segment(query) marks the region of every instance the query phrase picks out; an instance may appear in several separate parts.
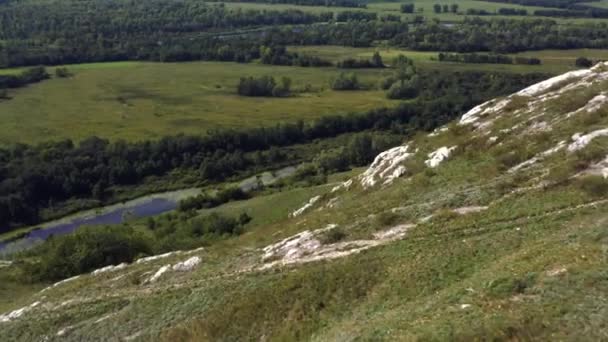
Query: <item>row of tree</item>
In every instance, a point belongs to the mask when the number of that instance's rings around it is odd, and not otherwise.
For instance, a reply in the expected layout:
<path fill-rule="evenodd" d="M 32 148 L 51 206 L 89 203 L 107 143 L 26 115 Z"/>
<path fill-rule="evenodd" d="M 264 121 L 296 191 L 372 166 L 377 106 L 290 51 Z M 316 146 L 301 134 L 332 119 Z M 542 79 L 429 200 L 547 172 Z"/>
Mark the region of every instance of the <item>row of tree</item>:
<path fill-rule="evenodd" d="M 237 93 L 242 96 L 246 96 L 285 97 L 290 95 L 291 89 L 291 79 L 283 76 L 278 84 L 275 80 L 273 76 L 262 76 L 258 78 L 250 77 L 245 77 L 241 78 L 237 87 Z"/>
<path fill-rule="evenodd" d="M 541 60 L 537 58 L 519 57 L 514 58 L 506 55 L 496 54 L 489 54 L 469 53 L 465 54 L 447 53 L 438 53 L 438 60 L 441 62 L 475 63 L 500 64 L 512 64 L 535 65 L 541 65 Z"/>

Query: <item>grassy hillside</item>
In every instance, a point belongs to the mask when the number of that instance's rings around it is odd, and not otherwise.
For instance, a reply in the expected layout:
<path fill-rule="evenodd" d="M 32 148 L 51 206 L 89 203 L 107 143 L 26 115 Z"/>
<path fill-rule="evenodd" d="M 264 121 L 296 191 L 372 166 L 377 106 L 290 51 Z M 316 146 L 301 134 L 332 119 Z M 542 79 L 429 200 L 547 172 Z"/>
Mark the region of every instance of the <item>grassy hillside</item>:
<path fill-rule="evenodd" d="M 25 308 L 22 315 L 2 323 L 1 340 L 153 340 L 176 341 L 227 340 L 389 340 L 601 340 L 607 335 L 606 268 L 608 182 L 602 175 L 608 168 L 608 103 L 606 99 L 608 64 L 590 70 L 574 72 L 484 104 L 464 115 L 461 120 L 429 134 L 419 133 L 404 145 L 385 152 L 363 173 L 338 187 L 310 187 L 218 207 L 231 214 L 243 209 L 261 218 L 241 235 L 225 239 L 202 250 L 184 252 L 98 274 L 87 274 L 29 297 L 16 297 L 4 307 Z M 151 281 L 151 275 L 196 255 L 202 263 L 188 271 L 170 270 Z M 299 215 L 286 215 L 307 203 L 306 197 L 323 194 Z M 18 271 L 19 264 L 0 269 L 0 275 Z"/>

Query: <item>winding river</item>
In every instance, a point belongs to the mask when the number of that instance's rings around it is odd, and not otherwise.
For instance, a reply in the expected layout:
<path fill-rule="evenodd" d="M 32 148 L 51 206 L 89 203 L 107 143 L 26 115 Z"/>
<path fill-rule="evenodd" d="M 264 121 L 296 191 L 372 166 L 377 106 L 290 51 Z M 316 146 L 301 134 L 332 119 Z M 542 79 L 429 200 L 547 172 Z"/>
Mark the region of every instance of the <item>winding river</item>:
<path fill-rule="evenodd" d="M 44 223 L 36 226 L 23 237 L 12 241 L 0 242 L 0 258 L 16 251 L 26 249 L 45 240 L 52 235 L 61 235 L 71 233 L 82 226 L 97 225 L 119 224 L 128 219 L 151 217 L 176 209 L 180 200 L 200 194 L 201 189 L 192 188 L 182 190 L 166 192 L 148 195 L 134 200 L 85 211 L 60 219 Z M 243 180 L 237 185 L 245 192 L 255 190 L 262 186 L 270 185 L 281 179 L 293 175 L 297 169 L 295 165 L 271 172 L 265 172 Z"/>
<path fill-rule="evenodd" d="M 10 253 L 10 251 L 21 250 L 36 244 L 46 239 L 52 235 L 61 235 L 70 233 L 82 226 L 93 225 L 119 224 L 127 219 L 148 217 L 158 215 L 175 209 L 180 201 L 185 198 L 197 195 L 201 191 L 195 188 L 154 194 L 122 203 L 107 206 L 100 208 L 85 211 L 57 220 L 38 225 L 23 237 L 14 241 L 6 242 L 0 242 L 0 254 Z"/>

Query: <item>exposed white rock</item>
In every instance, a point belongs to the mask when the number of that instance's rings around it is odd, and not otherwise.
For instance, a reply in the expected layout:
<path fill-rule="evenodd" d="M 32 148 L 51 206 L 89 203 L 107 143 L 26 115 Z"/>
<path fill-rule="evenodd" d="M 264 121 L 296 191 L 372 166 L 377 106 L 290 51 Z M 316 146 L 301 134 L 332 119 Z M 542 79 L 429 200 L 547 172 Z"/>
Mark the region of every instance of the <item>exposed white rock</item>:
<path fill-rule="evenodd" d="M 460 307 L 460 309 L 467 309 L 471 307 L 471 304 L 461 304 Z"/>
<path fill-rule="evenodd" d="M 446 126 L 439 128 L 436 129 L 432 132 L 427 135 L 428 137 L 432 137 L 437 136 L 441 133 L 448 131 L 450 129 Z"/>
<path fill-rule="evenodd" d="M 333 197 L 335 198 L 331 198 L 325 206 L 327 208 L 331 208 L 335 207 L 338 202 L 339 198 L 340 197 Z"/>
<path fill-rule="evenodd" d="M 509 169 L 509 173 L 517 172 L 519 170 L 534 164 L 551 155 L 559 151 L 565 147 L 566 143 L 565 141 L 560 141 L 556 146 L 543 152 L 538 154 L 532 158 L 521 163 Z"/>
<path fill-rule="evenodd" d="M 493 143 L 494 143 L 498 140 L 498 136 L 492 136 L 488 138 L 488 142 L 492 144 Z"/>
<path fill-rule="evenodd" d="M 467 207 L 463 207 L 455 209 L 453 209 L 453 213 L 454 212 L 461 215 L 465 215 L 467 214 L 480 212 L 488 209 L 488 207 L 486 206 L 469 206 Z"/>
<path fill-rule="evenodd" d="M 181 251 L 176 251 L 174 252 L 170 252 L 158 255 L 147 257 L 141 258 L 136 261 L 136 264 L 139 264 L 148 262 L 152 261 L 169 257 L 173 255 L 180 254 L 181 254 Z"/>
<path fill-rule="evenodd" d="M 333 188 L 332 188 L 331 192 L 333 193 L 338 191 L 342 189 L 344 189 L 348 190 L 353 183 L 353 180 L 351 179 L 347 181 L 342 183 L 339 185 Z"/>
<path fill-rule="evenodd" d="M 500 111 L 506 107 L 511 101 L 510 97 L 499 101 L 495 99 L 488 101 L 477 106 L 470 110 L 462 116 L 459 122 L 460 125 L 466 125 L 476 123 L 479 119 L 483 117 Z"/>
<path fill-rule="evenodd" d="M 92 272 L 92 275 L 96 275 L 108 272 L 111 272 L 124 269 L 125 268 L 129 265 L 125 263 L 122 263 L 118 265 L 110 265 L 96 270 Z"/>
<path fill-rule="evenodd" d="M 384 231 L 377 232 L 373 234 L 374 238 L 379 240 L 386 239 L 400 238 L 404 236 L 406 236 L 405 235 L 409 229 L 413 228 L 416 226 L 413 224 L 402 224 L 404 225 L 399 225 Z"/>
<path fill-rule="evenodd" d="M 73 277 L 65 279 L 56 283 L 51 286 L 47 287 L 40 291 L 41 293 L 46 291 L 48 290 L 72 281 L 77 279 L 80 278 L 80 275 L 78 275 Z"/>
<path fill-rule="evenodd" d="M 193 270 L 193 269 L 201 263 L 201 258 L 197 256 L 195 256 L 186 260 L 173 265 L 172 270 L 175 271 L 185 272 Z"/>
<path fill-rule="evenodd" d="M 301 215 L 302 214 L 314 205 L 321 197 L 322 196 L 316 196 L 312 198 L 311 198 L 305 205 L 291 213 L 289 216 L 292 217 L 296 217 Z"/>
<path fill-rule="evenodd" d="M 428 155 L 429 158 L 425 161 L 425 163 L 428 167 L 433 168 L 437 167 L 442 162 L 449 157 L 451 153 L 458 146 L 446 147 L 444 146 L 429 154 Z"/>
<path fill-rule="evenodd" d="M 13 311 L 2 315 L 0 315 L 0 322 L 9 322 L 15 319 L 19 318 L 32 309 L 39 305 L 40 303 L 38 300 L 30 305 Z"/>
<path fill-rule="evenodd" d="M 608 136 L 608 128 L 600 129 L 584 135 L 579 134 L 575 134 L 572 138 L 573 142 L 568 146 L 568 152 L 572 152 L 580 150 L 584 148 L 594 139 L 598 137 L 604 136 Z"/>
<path fill-rule="evenodd" d="M 283 240 L 278 243 L 268 246 L 263 249 L 264 253 L 263 260 L 265 264 L 258 268 L 262 270 L 282 265 L 298 264 L 324 260 L 329 260 L 343 257 L 358 253 L 373 247 L 380 246 L 402 238 L 406 235 L 407 231 L 415 226 L 411 224 L 403 224 L 381 232 L 374 233 L 374 239 L 368 240 L 358 240 L 339 242 L 331 244 L 321 244 L 316 237 L 323 232 L 336 227 L 336 225 L 330 225 L 325 228 L 313 231 L 305 231 Z"/>
<path fill-rule="evenodd" d="M 408 152 L 410 146 L 406 145 L 407 146 L 400 146 L 390 149 L 379 154 L 367 170 L 359 176 L 361 184 L 365 188 L 373 187 L 381 179 L 386 185 L 405 173 L 406 169 L 401 164 L 415 153 Z"/>
<path fill-rule="evenodd" d="M 334 223 L 325 228 L 312 231 L 307 230 L 287 238 L 276 243 L 263 248 L 264 254 L 262 258 L 265 261 L 280 258 L 287 262 L 301 258 L 304 254 L 310 254 L 321 246 L 321 242 L 316 238 L 319 234 L 337 227 Z"/>
<path fill-rule="evenodd" d="M 167 264 L 158 269 L 156 273 L 146 280 L 144 282 L 145 284 L 149 283 L 153 283 L 157 281 L 163 274 L 170 270 L 171 266 L 170 264 Z"/>
<path fill-rule="evenodd" d="M 569 81 L 577 78 L 581 78 L 589 75 L 593 73 L 594 71 L 590 69 L 583 69 L 569 72 L 549 79 L 533 85 L 518 92 L 517 95 L 524 96 L 537 96 L 542 94 L 548 91 L 552 87 L 563 82 Z"/>

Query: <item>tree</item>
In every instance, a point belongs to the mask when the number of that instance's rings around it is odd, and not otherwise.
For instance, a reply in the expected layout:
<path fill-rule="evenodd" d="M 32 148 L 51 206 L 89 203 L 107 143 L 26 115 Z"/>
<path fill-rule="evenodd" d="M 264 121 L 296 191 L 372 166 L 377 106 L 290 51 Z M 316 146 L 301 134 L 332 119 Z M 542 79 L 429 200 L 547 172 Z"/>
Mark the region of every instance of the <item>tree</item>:
<path fill-rule="evenodd" d="M 381 68 L 384 67 L 384 64 L 381 56 L 379 52 L 377 51 L 376 51 L 373 56 L 372 59 L 372 65 L 375 67 Z"/>
<path fill-rule="evenodd" d="M 448 13 L 449 11 L 449 6 L 446 4 L 444 4 L 443 7 L 443 13 Z"/>
<path fill-rule="evenodd" d="M 435 13 L 441 13 L 441 10 L 442 8 L 440 4 L 435 4 L 433 7 Z"/>
<path fill-rule="evenodd" d="M 414 13 L 415 7 L 416 6 L 412 3 L 407 3 L 409 4 L 402 4 L 401 7 L 401 12 L 404 13 Z"/>
<path fill-rule="evenodd" d="M 589 59 L 585 57 L 580 57 L 576 59 L 575 64 L 578 67 L 584 68 L 588 68 L 592 66 L 593 64 L 593 62 Z"/>
<path fill-rule="evenodd" d="M 357 76 L 353 73 L 345 74 L 347 73 L 340 73 L 338 77 L 331 82 L 331 88 L 334 90 L 355 90 L 359 89 L 359 85 Z"/>
<path fill-rule="evenodd" d="M 451 12 L 453 13 L 457 13 L 459 8 L 459 5 L 457 4 L 452 4 L 451 7 Z"/>
<path fill-rule="evenodd" d="M 60 67 L 62 68 L 56 68 L 55 71 L 55 76 L 59 78 L 66 78 L 71 76 L 71 75 L 68 69 L 64 67 Z"/>

